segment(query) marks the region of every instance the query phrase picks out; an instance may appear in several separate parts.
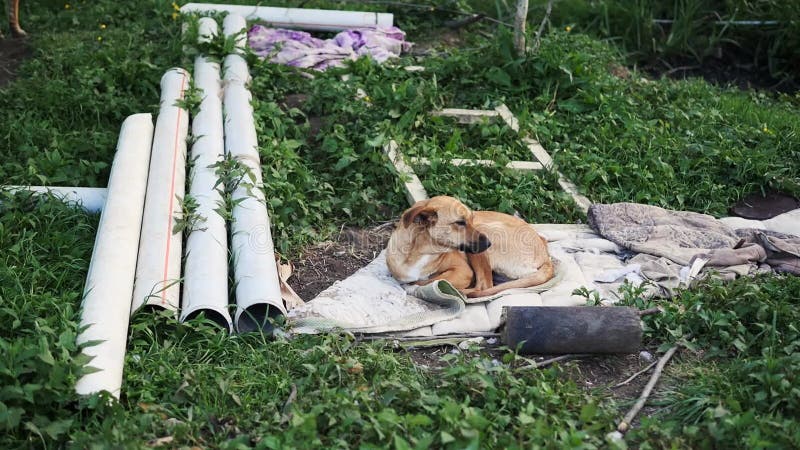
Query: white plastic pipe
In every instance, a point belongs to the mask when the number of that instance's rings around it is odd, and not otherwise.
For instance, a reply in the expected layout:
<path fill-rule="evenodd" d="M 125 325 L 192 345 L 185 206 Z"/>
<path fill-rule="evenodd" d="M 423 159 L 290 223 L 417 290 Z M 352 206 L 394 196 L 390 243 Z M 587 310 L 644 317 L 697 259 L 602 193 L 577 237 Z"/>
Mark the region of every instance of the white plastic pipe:
<path fill-rule="evenodd" d="M 179 305 L 181 266 L 182 234 L 174 232 L 177 218 L 181 217 L 182 205 L 185 189 L 186 138 L 188 133 L 188 112 L 175 104 L 184 97 L 184 92 L 189 86 L 190 75 L 183 69 L 173 68 L 166 72 L 161 81 L 161 98 L 160 109 L 155 128 L 142 227 L 142 231 L 131 312 L 137 311 L 143 304 L 175 311 Z"/>
<path fill-rule="evenodd" d="M 222 91 L 219 64 L 199 55 L 195 60 L 194 71 L 195 85 L 202 99 L 198 112 L 192 119 L 192 134 L 197 138 L 191 149 L 192 166 L 190 180 L 190 195 L 195 199 L 200 222 L 194 225 L 190 231 L 186 242 L 183 293 L 180 321 L 185 321 L 203 313 L 210 319 L 232 332 L 232 322 L 228 307 L 228 259 L 227 230 L 224 218 L 215 210 L 223 204 L 222 196 L 216 185 L 218 178 L 214 165 L 224 159 L 223 121 L 221 97 Z M 218 33 L 216 21 L 208 17 L 199 19 L 200 42 L 207 41 Z"/>
<path fill-rule="evenodd" d="M 262 20 L 275 27 L 323 31 L 335 31 L 356 28 L 390 27 L 393 23 L 393 14 L 387 13 L 328 10 L 278 7 L 213 4 L 188 3 L 181 7 L 181 12 L 212 13 L 224 12 L 233 15 L 238 15 L 250 20 Z"/>
<path fill-rule="evenodd" d="M 78 344 L 96 341 L 97 345 L 87 347 L 82 351 L 93 358 L 89 364 L 99 371 L 82 376 L 76 383 L 76 393 L 86 395 L 106 390 L 119 399 L 122 380 L 126 342 L 143 211 L 147 181 L 153 128 L 151 114 L 137 114 L 127 117 L 122 126 L 108 184 L 108 197 L 106 205 L 101 214 L 85 286 L 81 315 L 81 327 L 86 327 L 77 337 Z"/>
<path fill-rule="evenodd" d="M 260 161 L 250 93 L 246 86 L 249 80 L 249 71 L 245 61 L 239 54 L 232 54 L 225 57 L 224 66 L 225 149 L 228 153 L 250 171 L 251 177 L 246 177 L 232 193 L 234 206 L 232 213 L 231 246 L 233 258 L 237 306 L 234 322 L 237 331 L 246 332 L 260 329 L 271 333 L 272 326 L 267 319 L 287 314 L 282 300 L 268 213 L 263 192 Z M 246 27 L 245 19 L 237 15 L 229 15 L 224 19 L 223 26 L 225 36 L 234 36 Z"/>
<path fill-rule="evenodd" d="M 74 205 L 90 213 L 97 213 L 101 211 L 106 200 L 107 192 L 107 188 L 73 187 L 31 186 L 24 186 L 11 185 L 7 186 L 0 186 L 0 190 L 15 192 L 27 191 L 36 194 L 49 194 L 67 204 Z"/>

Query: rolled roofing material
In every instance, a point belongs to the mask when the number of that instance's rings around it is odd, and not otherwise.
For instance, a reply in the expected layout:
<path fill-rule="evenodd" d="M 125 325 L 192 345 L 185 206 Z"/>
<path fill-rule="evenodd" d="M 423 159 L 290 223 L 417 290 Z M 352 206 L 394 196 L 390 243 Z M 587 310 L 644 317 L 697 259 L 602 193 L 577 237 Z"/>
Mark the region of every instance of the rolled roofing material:
<path fill-rule="evenodd" d="M 99 371 L 82 376 L 76 383 L 77 394 L 90 394 L 106 390 L 118 399 L 121 386 L 127 333 L 144 204 L 153 128 L 151 114 L 136 114 L 129 117 L 123 122 L 108 184 L 108 199 L 100 218 L 94 247 L 85 287 L 81 315 L 81 327 L 86 327 L 77 338 L 78 345 L 94 341 L 98 344 L 84 348 L 83 353 L 93 357 L 89 365 Z"/>
<path fill-rule="evenodd" d="M 178 309 L 180 291 L 182 235 L 175 232 L 176 218 L 180 218 L 185 188 L 186 139 L 188 131 L 188 112 L 175 104 L 184 98 L 184 91 L 188 89 L 190 76 L 183 68 L 173 68 L 166 72 L 161 81 L 161 105 L 155 128 L 142 227 L 142 231 L 131 312 L 145 305 L 174 310 Z"/>
<path fill-rule="evenodd" d="M 198 112 L 192 121 L 192 134 L 197 138 L 191 149 L 192 166 L 189 193 L 197 202 L 198 223 L 192 225 L 186 242 L 183 293 L 180 321 L 184 321 L 203 313 L 207 317 L 232 332 L 232 322 L 228 308 L 228 259 L 227 230 L 224 218 L 215 210 L 223 204 L 223 197 L 217 185 L 218 179 L 214 165 L 224 159 L 223 120 L 221 99 L 222 89 L 219 64 L 199 55 L 195 60 L 194 74 L 195 84 L 202 99 Z M 201 18 L 199 22 L 201 42 L 217 34 L 217 23 L 211 18 Z"/>
<path fill-rule="evenodd" d="M 204 13 L 223 12 L 244 17 L 249 20 L 261 20 L 275 27 L 325 31 L 336 31 L 355 28 L 371 28 L 379 26 L 393 26 L 393 15 L 389 13 L 383 13 L 356 11 L 347 11 L 276 7 L 214 4 L 187 3 L 181 7 L 181 13 L 196 12 Z"/>
<path fill-rule="evenodd" d="M 231 246 L 234 268 L 237 308 L 234 320 L 236 331 L 243 332 L 261 330 L 271 332 L 273 327 L 268 319 L 287 314 L 282 300 L 268 213 L 262 187 L 261 165 L 257 145 L 257 139 L 250 93 L 246 86 L 250 79 L 246 61 L 238 54 L 231 54 L 224 59 L 224 71 L 225 147 L 228 154 L 249 171 L 249 177 L 245 177 L 231 195 L 234 206 L 232 213 Z M 234 36 L 247 26 L 243 17 L 229 14 L 223 22 L 224 33 L 228 36 Z M 243 39 L 238 43 L 243 46 Z"/>

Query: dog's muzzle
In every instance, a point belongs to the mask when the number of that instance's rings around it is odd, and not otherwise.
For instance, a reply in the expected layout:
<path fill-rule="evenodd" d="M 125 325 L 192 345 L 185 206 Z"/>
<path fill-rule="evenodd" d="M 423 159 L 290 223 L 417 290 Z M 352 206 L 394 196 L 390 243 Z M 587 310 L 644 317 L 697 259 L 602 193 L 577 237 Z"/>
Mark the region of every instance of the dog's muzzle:
<path fill-rule="evenodd" d="M 481 235 L 479 239 L 475 242 L 471 242 L 467 244 L 463 244 L 460 246 L 460 250 L 470 254 L 480 253 L 484 251 L 489 248 L 492 244 L 486 236 Z"/>

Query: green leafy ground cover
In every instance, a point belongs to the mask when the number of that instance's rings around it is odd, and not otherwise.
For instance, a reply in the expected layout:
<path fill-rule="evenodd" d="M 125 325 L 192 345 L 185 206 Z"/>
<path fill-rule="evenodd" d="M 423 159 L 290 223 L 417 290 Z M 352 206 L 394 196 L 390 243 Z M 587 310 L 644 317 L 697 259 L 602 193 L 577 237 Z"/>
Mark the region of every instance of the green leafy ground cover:
<path fill-rule="evenodd" d="M 800 145 L 797 96 L 728 90 L 703 83 L 616 77 L 608 68 L 622 62 L 615 47 L 561 28 L 546 35 L 536 56 L 514 57 L 507 32 L 481 25 L 494 35 L 465 37 L 462 48 L 447 48 L 441 57 L 409 58 L 381 67 L 365 61 L 309 79 L 298 72 L 251 59 L 260 148 L 274 235 L 284 255 L 299 256 L 304 245 L 326 239 L 343 224 L 362 225 L 395 217 L 405 206 L 402 190 L 380 148 L 388 138 L 432 161 L 431 169 L 419 171 L 428 191 L 461 196 L 472 206 L 520 213 L 530 221 L 573 222 L 583 218 L 549 175 L 519 175 L 500 168 L 511 155 L 498 155 L 497 146 L 512 146 L 507 130 L 492 124 L 453 127 L 427 113 L 441 107 L 493 107 L 502 101 L 520 118 L 523 131 L 540 140 L 566 174 L 594 201 L 636 201 L 721 215 L 730 203 L 752 189 L 773 187 L 800 192 Z M 152 438 L 172 437 L 165 445 L 234 448 L 462 448 L 601 447 L 627 404 L 605 389 L 585 390 L 556 367 L 541 371 L 516 371 L 514 353 L 503 354 L 499 365 L 487 354 L 448 356 L 440 370 L 416 367 L 407 354 L 337 335 L 272 341 L 258 335 L 228 337 L 206 324 L 178 325 L 169 317 L 135 316 L 131 326 L 122 401 L 109 407 L 102 398 L 77 399 L 71 390 L 84 364 L 74 343 L 80 299 L 97 219 L 50 201 L 3 195 L 0 216 L 0 447 L 144 447 Z M 192 61 L 181 49 L 180 25 L 169 2 L 146 1 L 134 9 L 116 1 L 23 3 L 23 19 L 32 35 L 33 56 L 21 69 L 18 79 L 0 91 L 0 178 L 5 183 L 104 186 L 119 126 L 127 114 L 157 109 L 159 77 L 167 68 Z M 692 335 L 690 350 L 682 351 L 654 404 L 657 409 L 627 439 L 642 448 L 719 447 L 795 447 L 800 445 L 796 416 L 800 403 L 795 377 L 800 367 L 796 278 L 770 277 L 727 284 L 711 283 L 662 303 L 666 313 L 645 319 L 647 341 L 658 347 Z M 356 5 L 344 2 L 307 2 L 305 6 L 392 9 L 400 26 L 419 35 L 432 35 L 448 14 L 382 5 Z M 446 168 L 443 159 L 477 156 L 485 150 L 498 159 L 496 168 Z M 454 0 L 437 6 L 465 10 L 476 5 Z M 623 302 L 643 307 L 652 305 L 631 292 Z M 286 105 L 291 93 L 308 96 L 300 107 Z M 408 64 L 424 65 L 425 72 L 408 72 L 397 67 Z M 209 51 L 221 52 L 225 44 L 217 41 Z M 355 100 L 359 87 L 368 97 Z"/>

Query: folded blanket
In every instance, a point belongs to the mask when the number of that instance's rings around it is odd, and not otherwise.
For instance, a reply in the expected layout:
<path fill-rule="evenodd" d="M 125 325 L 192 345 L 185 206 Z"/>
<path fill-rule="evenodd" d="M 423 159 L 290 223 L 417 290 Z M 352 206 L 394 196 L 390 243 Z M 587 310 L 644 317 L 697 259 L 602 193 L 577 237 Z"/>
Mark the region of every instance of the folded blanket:
<path fill-rule="evenodd" d="M 655 206 L 627 203 L 595 204 L 590 207 L 588 214 L 589 223 L 601 236 L 631 251 L 665 259 L 680 266 L 688 267 L 700 259 L 704 265 L 729 274 L 751 272 L 759 268 L 759 263 L 765 262 L 777 270 L 800 273 L 800 239 L 794 236 L 762 230 L 734 230 L 721 221 L 711 216 L 692 212 L 666 210 Z M 652 271 L 663 273 L 665 286 L 670 289 L 677 280 L 674 269 L 660 271 L 656 267 L 668 268 L 669 264 L 650 260 L 647 265 Z M 789 221 L 783 218 L 779 223 L 786 228 Z M 800 221 L 795 221 L 796 229 L 800 231 Z M 742 270 L 744 265 L 750 270 Z"/>

